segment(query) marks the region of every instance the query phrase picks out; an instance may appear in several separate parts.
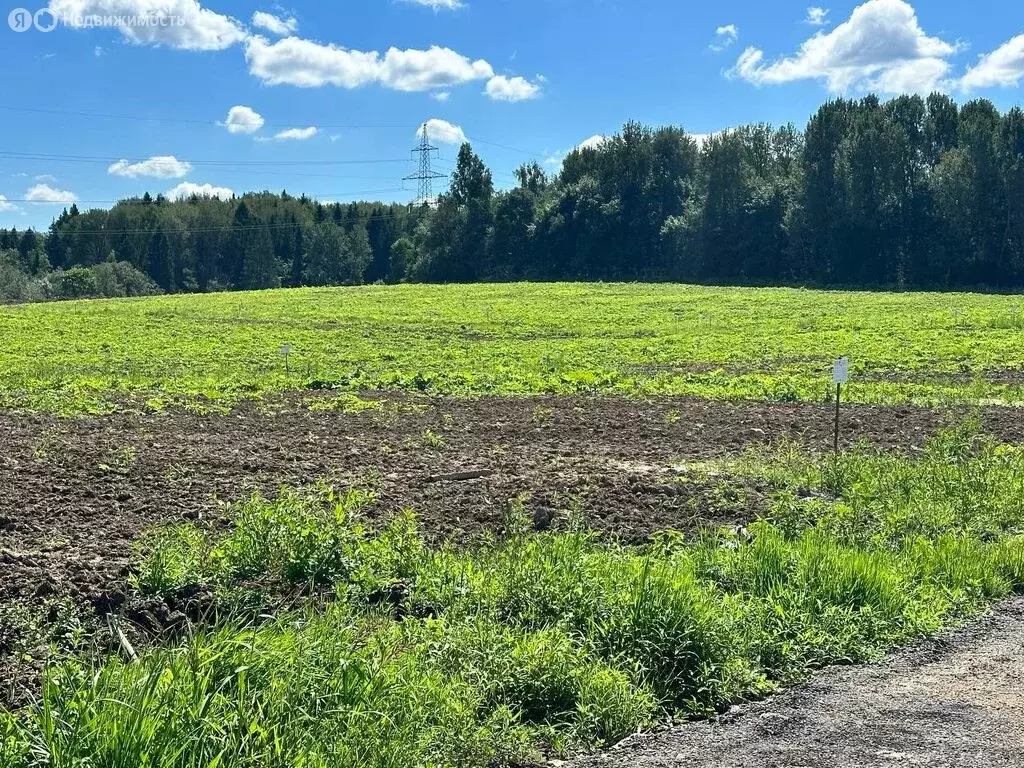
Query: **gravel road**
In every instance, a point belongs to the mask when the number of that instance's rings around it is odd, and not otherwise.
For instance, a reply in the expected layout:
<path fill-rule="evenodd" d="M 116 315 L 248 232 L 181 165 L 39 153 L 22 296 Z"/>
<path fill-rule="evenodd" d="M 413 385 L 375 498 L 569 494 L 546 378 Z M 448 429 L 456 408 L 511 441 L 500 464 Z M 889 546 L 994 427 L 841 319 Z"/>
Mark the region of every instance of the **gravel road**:
<path fill-rule="evenodd" d="M 610 752 L 573 763 L 573 768 L 819 768 L 893 768 L 909 766 L 936 768 L 1019 768 L 1024 765 L 1024 598 L 1013 598 L 1000 605 L 987 616 L 945 636 L 920 643 L 878 664 L 825 670 L 809 682 L 766 701 L 734 709 L 715 722 L 691 723 L 666 732 L 634 737 Z"/>

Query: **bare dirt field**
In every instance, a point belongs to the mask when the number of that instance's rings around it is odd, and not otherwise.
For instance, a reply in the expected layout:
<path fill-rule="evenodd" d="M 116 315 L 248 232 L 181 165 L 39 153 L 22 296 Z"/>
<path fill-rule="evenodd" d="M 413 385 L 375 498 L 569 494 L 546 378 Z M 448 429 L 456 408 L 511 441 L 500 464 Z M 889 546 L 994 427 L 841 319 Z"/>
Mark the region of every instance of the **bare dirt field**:
<path fill-rule="evenodd" d="M 751 519 L 763 506 L 762 489 L 749 488 L 737 498 L 699 472 L 693 482 L 677 482 L 697 462 L 735 454 L 747 446 L 791 439 L 824 451 L 831 446 L 832 414 L 830 407 L 801 404 L 725 403 L 691 399 L 628 400 L 561 398 L 449 400 L 429 403 L 387 398 L 383 408 L 354 413 L 287 407 L 271 414 L 250 403 L 228 414 L 117 415 L 73 420 L 0 415 L 0 499 L 0 601 L 65 594 L 93 601 L 101 610 L 114 594 L 138 533 L 157 523 L 182 519 L 218 519 L 226 504 L 259 489 L 271 493 L 283 484 L 308 484 L 324 478 L 339 484 L 362 483 L 376 490 L 378 499 L 370 514 L 385 517 L 407 507 L 416 510 L 426 533 L 436 539 L 469 539 L 481 531 L 500 532 L 506 502 L 521 497 L 540 529 L 553 524 L 573 506 L 584 509 L 591 526 L 636 542 L 661 529 L 691 529 L 700 522 L 728 523 Z M 862 439 L 893 450 L 915 450 L 931 432 L 959 416 L 909 407 L 848 406 L 842 413 L 843 444 Z M 989 409 L 982 414 L 985 429 L 1009 442 L 1024 440 L 1024 426 L 1011 409 Z M 463 471 L 484 474 L 471 480 L 449 477 Z"/>
<path fill-rule="evenodd" d="M 914 766 L 937 768 L 1016 768 L 1024 764 L 1024 599 L 1014 597 L 996 608 L 990 615 L 952 633 L 917 644 L 876 665 L 831 668 L 818 674 L 812 682 L 791 689 L 776 697 L 744 707 L 737 707 L 716 721 L 690 723 L 670 731 L 631 738 L 608 753 L 572 763 L 572 768 L 831 768 L 892 768 Z"/>
<path fill-rule="evenodd" d="M 747 447 L 794 440 L 814 450 L 831 450 L 833 410 L 827 405 L 712 402 L 698 399 L 668 398 L 645 401 L 610 398 L 492 398 L 432 401 L 367 394 L 382 406 L 355 413 L 287 405 L 272 409 L 248 403 L 227 414 L 120 414 L 72 420 L 5 414 L 0 423 L 0 604 L 39 605 L 49 597 L 66 596 L 99 615 L 121 608 L 128 596 L 125 579 L 137 536 L 152 525 L 183 519 L 216 522 L 226 517 L 226 505 L 259 490 L 270 494 L 284 484 L 304 485 L 323 479 L 339 485 L 362 484 L 374 489 L 378 497 L 368 514 L 381 519 L 407 508 L 415 509 L 425 533 L 434 540 L 470 541 L 484 533 L 501 533 L 507 501 L 519 497 L 539 529 L 560 525 L 571 508 L 583 509 L 590 526 L 630 542 L 644 541 L 656 531 L 749 521 L 765 508 L 767 489 L 729 481 L 703 466 L 707 461 L 735 455 Z M 936 430 L 967 415 L 910 407 L 848 406 L 841 417 L 843 446 L 862 439 L 887 450 L 914 451 Z M 25 701 L 42 659 L 26 665 L 7 656 L 0 635 L 0 676 L 22 681 L 14 693 L 0 691 L 0 700 Z M 1013 409 L 990 408 L 980 413 L 983 428 L 1006 442 L 1024 442 L 1024 426 Z"/>

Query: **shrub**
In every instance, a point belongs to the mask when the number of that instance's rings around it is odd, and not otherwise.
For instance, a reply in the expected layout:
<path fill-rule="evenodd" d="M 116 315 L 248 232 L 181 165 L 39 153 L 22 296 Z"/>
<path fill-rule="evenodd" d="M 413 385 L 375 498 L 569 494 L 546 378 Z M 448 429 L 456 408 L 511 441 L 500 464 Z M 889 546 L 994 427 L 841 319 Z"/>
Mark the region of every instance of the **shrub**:
<path fill-rule="evenodd" d="M 50 295 L 59 299 L 74 299 L 92 297 L 97 296 L 97 284 L 95 271 L 87 267 L 76 266 L 66 270 L 57 270 L 50 274 L 46 279 Z"/>

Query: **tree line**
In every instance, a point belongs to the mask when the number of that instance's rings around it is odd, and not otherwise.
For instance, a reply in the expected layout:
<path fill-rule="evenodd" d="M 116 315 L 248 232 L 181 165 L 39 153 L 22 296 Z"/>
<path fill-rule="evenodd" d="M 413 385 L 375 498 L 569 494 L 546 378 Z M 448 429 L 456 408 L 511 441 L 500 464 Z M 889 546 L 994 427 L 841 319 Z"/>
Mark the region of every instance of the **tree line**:
<path fill-rule="evenodd" d="M 227 200 L 197 197 L 176 201 L 146 195 L 103 210 L 66 209 L 45 234 L 0 230 L 0 245 L 28 274 L 122 261 L 150 277 L 163 292 L 411 281 L 448 282 L 523 280 L 622 280 L 950 289 L 981 287 L 1007 289 L 1024 285 L 1024 112 L 1015 107 L 1002 115 L 989 100 L 975 100 L 959 106 L 945 94 L 918 97 L 839 99 L 824 103 L 802 131 L 793 126 L 748 125 L 712 135 L 700 143 L 679 127 L 650 128 L 633 122 L 598 145 L 571 151 L 553 175 L 534 162 L 518 168 L 515 188 L 497 192 L 490 171 L 468 144 L 462 146 L 449 189 L 429 206 L 371 203 L 323 204 L 309 198 L 263 192 Z"/>

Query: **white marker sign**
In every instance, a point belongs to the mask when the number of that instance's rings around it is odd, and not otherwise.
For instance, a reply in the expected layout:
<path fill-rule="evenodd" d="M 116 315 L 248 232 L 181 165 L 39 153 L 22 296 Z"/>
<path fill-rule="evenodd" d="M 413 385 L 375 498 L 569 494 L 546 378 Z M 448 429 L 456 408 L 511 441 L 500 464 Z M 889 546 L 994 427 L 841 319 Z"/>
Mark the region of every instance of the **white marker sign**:
<path fill-rule="evenodd" d="M 846 384 L 849 379 L 849 362 L 848 358 L 844 357 L 836 360 L 834 364 L 833 377 L 833 383 L 840 384 Z"/>

